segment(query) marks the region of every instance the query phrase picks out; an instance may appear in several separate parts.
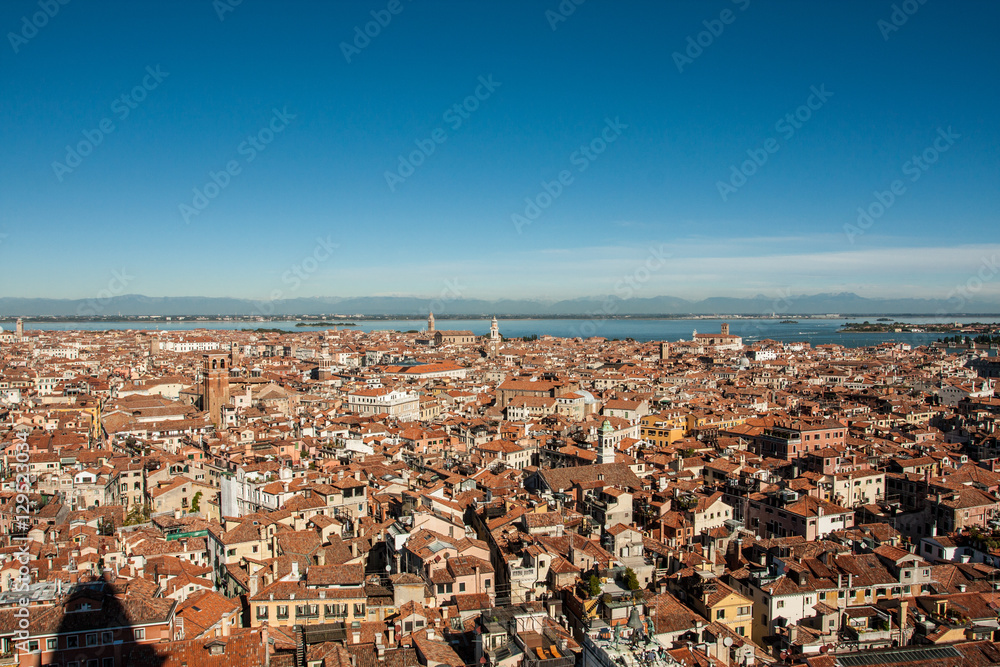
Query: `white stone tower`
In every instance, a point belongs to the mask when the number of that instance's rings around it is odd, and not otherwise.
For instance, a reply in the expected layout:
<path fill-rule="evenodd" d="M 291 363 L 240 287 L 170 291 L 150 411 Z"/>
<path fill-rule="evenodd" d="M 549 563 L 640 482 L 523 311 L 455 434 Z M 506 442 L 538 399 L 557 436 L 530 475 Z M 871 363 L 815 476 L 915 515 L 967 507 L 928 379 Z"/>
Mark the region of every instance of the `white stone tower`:
<path fill-rule="evenodd" d="M 601 464 L 615 463 L 615 449 L 611 440 L 613 431 L 614 430 L 609 420 L 605 419 L 598 432 L 598 462 Z"/>

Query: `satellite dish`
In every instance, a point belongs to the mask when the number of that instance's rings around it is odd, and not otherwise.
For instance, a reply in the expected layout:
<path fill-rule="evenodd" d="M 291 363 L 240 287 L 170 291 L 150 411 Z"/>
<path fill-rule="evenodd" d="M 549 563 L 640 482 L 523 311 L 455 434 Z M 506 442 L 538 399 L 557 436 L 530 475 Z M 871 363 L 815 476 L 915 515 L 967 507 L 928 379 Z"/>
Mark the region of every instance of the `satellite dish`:
<path fill-rule="evenodd" d="M 723 643 L 725 647 L 731 647 L 733 643 L 733 641 L 732 637 L 727 636 L 723 638 Z"/>

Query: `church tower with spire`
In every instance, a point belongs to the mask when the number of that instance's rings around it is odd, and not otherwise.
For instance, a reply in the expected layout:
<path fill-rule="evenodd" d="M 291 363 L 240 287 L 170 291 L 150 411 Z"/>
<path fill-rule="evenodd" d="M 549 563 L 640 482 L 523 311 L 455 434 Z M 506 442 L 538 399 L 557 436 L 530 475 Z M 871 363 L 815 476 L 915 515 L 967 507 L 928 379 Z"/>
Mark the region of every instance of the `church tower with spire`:
<path fill-rule="evenodd" d="M 614 430 L 609 420 L 605 419 L 602 424 L 598 432 L 598 463 L 603 464 L 615 463 L 615 448 L 612 442 L 612 435 Z"/>
<path fill-rule="evenodd" d="M 488 358 L 495 359 L 499 354 L 502 341 L 498 328 L 498 323 L 495 315 L 492 319 L 491 324 L 489 338 L 486 342 L 486 351 Z"/>
<path fill-rule="evenodd" d="M 427 329 L 429 333 L 433 333 L 435 330 L 435 319 L 432 311 L 429 315 L 427 322 Z"/>

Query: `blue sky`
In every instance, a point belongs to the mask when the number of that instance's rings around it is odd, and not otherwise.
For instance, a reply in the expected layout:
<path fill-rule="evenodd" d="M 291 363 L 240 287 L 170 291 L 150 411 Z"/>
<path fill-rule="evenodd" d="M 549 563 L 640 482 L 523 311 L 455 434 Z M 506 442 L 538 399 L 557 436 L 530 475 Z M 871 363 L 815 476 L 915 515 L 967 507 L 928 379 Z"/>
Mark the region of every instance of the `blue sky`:
<path fill-rule="evenodd" d="M 996 258 L 1000 171 L 1000 131 L 997 120 L 1000 46 L 995 38 L 1000 6 L 991 2 L 773 1 L 583 2 L 565 17 L 557 0 L 454 2 L 411 0 L 363 2 L 192 0 L 152 2 L 8 0 L 0 8 L 0 265 L 0 296 L 87 298 L 103 292 L 246 297 L 397 294 L 435 297 L 459 283 L 465 297 L 568 297 L 611 293 L 623 277 L 638 278 L 635 296 L 703 296 L 854 291 L 867 296 L 945 296 Z M 993 275 L 979 288 L 983 296 L 1000 293 Z M 858 207 L 877 213 L 858 225 Z"/>

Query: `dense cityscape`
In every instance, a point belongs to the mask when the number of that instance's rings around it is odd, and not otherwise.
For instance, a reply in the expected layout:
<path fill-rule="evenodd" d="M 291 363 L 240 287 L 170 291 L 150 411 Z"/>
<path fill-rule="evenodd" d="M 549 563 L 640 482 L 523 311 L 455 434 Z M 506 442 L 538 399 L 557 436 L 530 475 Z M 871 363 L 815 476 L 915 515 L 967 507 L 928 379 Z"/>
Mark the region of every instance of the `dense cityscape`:
<path fill-rule="evenodd" d="M 995 383 L 1000 367 L 996 349 L 886 344 L 856 348 L 763 340 L 748 344 L 727 327 L 674 342 L 613 341 L 602 338 L 505 339 L 494 317 L 488 336 L 437 328 L 433 315 L 417 333 L 364 332 L 348 327 L 301 331 L 26 331 L 21 323 L 0 334 L 3 461 L 0 643 L 3 665 L 188 664 L 596 667 L 655 665 L 780 665 L 901 664 L 938 658 L 949 664 L 991 664 L 1000 658 L 994 639 L 1000 605 L 1000 474 Z"/>
<path fill-rule="evenodd" d="M 1000 126 L 997 122 L 1000 6 L 996 0 L 348 0 L 2 0 L 0 21 L 0 667 L 1000 667 Z"/>

